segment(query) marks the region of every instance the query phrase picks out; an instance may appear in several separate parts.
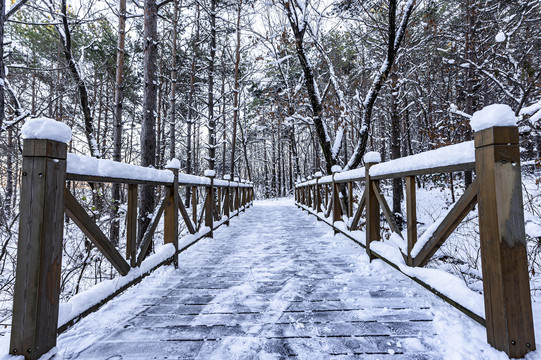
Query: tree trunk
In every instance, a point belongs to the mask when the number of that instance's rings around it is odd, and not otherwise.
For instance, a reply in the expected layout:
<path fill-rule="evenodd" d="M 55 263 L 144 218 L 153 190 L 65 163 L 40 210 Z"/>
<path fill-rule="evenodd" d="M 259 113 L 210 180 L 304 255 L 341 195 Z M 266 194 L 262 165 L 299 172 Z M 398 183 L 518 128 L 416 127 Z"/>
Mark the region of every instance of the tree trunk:
<path fill-rule="evenodd" d="M 179 5 L 178 0 L 174 0 L 174 7 L 173 26 L 172 30 L 173 34 L 172 43 L 172 52 L 171 75 L 171 84 L 170 103 L 169 126 L 170 135 L 169 138 L 170 145 L 169 158 L 172 159 L 176 157 L 176 87 L 177 77 L 176 73 L 177 41 L 177 29 L 179 13 Z"/>
<path fill-rule="evenodd" d="M 401 127 L 397 101 L 399 89 L 397 76 L 394 72 L 391 76 L 390 98 L 391 120 L 391 159 L 397 159 L 401 157 Z M 400 229 L 402 229 L 403 220 L 401 206 L 403 195 L 402 178 L 393 178 L 393 213 Z"/>
<path fill-rule="evenodd" d="M 122 146 L 122 125 L 123 83 L 124 60 L 125 42 L 126 5 L 126 0 L 119 0 L 118 34 L 116 68 L 116 73 L 113 118 L 113 161 L 121 162 Z M 121 193 L 120 184 L 112 184 L 113 214 L 114 217 L 112 222 L 110 231 L 111 237 L 111 242 L 116 246 L 119 242 L 119 222 L 118 213 L 120 202 L 120 197 Z"/>
<path fill-rule="evenodd" d="M 242 0 L 238 0 L 237 15 L 236 32 L 237 36 L 237 40 L 235 52 L 236 56 L 235 61 L 234 80 L 233 107 L 234 105 L 233 114 L 233 120 L 232 141 L 231 150 L 230 171 L 230 175 L 232 179 L 234 175 L 235 157 L 236 145 L 237 129 L 237 125 L 239 113 L 239 69 L 240 59 L 241 33 L 240 24 L 242 4 Z"/>
<path fill-rule="evenodd" d="M 157 95 L 157 50 L 158 38 L 157 29 L 158 9 L 155 0 L 145 0 L 144 5 L 144 80 L 143 107 L 143 117 L 141 135 L 141 166 L 146 167 L 155 166 L 156 146 L 156 134 L 155 127 L 156 123 Z M 145 232 L 150 222 L 149 215 L 153 212 L 154 206 L 154 186 L 145 185 L 140 187 L 139 211 L 138 243 L 140 243 Z"/>
<path fill-rule="evenodd" d="M 216 4 L 217 0 L 211 0 L 210 17 L 210 54 L 209 59 L 208 92 L 208 166 L 210 170 L 215 170 L 216 137 L 216 124 L 214 116 L 214 83 L 215 75 L 214 71 L 216 48 Z"/>
<path fill-rule="evenodd" d="M 2 129 L 4 121 L 5 113 L 5 100 L 4 102 L 5 92 L 4 86 L 5 78 L 4 52 L 4 44 L 4 35 L 5 13 L 5 2 L 0 3 L 0 129 Z"/>
<path fill-rule="evenodd" d="M 475 63 L 476 62 L 474 38 L 476 30 L 476 7 L 475 0 L 466 0 L 466 23 L 468 24 L 465 36 L 465 58 Z M 465 112 L 471 115 L 475 110 L 474 99 L 475 95 L 474 93 L 475 73 L 473 66 L 469 66 L 466 71 L 466 76 L 465 83 L 466 91 Z M 472 182 L 472 171 L 464 171 L 465 185 L 467 188 Z M 467 141 L 472 140 L 471 129 L 467 124 L 464 133 L 464 140 Z"/>
<path fill-rule="evenodd" d="M 91 156 L 100 158 L 100 154 L 98 144 L 95 138 L 93 121 L 89 104 L 87 87 L 85 81 L 80 74 L 71 52 L 71 35 L 68 21 L 66 0 L 62 0 L 61 4 L 62 29 L 58 28 L 58 32 L 62 38 L 64 54 L 68 64 L 68 68 L 77 86 L 80 104 L 84 117 L 84 131 L 90 150 Z"/>
<path fill-rule="evenodd" d="M 188 96 L 187 123 L 186 148 L 186 174 L 193 174 L 192 165 L 192 138 L 193 116 L 195 89 L 196 63 L 198 57 L 199 39 L 199 27 L 200 11 L 198 3 L 196 5 L 196 14 L 195 35 L 193 53 L 191 64 L 190 77 L 190 90 Z M 191 187 L 187 187 L 186 192 L 185 204 L 188 209 L 191 205 Z"/>

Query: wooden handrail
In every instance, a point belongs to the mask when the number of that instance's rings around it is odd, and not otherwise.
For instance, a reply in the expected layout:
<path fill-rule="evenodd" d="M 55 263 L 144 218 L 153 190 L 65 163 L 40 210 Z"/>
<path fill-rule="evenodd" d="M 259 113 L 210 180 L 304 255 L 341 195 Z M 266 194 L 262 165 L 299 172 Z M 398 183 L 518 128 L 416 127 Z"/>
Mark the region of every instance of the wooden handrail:
<path fill-rule="evenodd" d="M 254 198 L 253 184 L 244 182 L 223 180 L 179 174 L 177 169 L 168 169 L 172 172 L 153 170 L 160 180 L 155 180 L 76 174 L 67 172 L 67 145 L 51 140 L 24 139 L 23 166 L 20 208 L 20 219 L 13 315 L 10 349 L 11 355 L 22 355 L 27 359 L 37 359 L 56 345 L 59 301 L 64 215 L 66 213 L 121 275 L 125 275 L 134 267 L 141 265 L 148 252 L 160 218 L 164 215 L 164 243 L 172 243 L 175 250 L 171 258 L 161 263 L 178 263 L 179 241 L 179 212 L 188 232 L 196 234 L 196 222 L 192 220 L 180 197 L 179 188 L 184 186 L 192 189 L 192 217 L 197 220 L 197 187 L 203 188 L 207 195 L 200 215 L 210 230 L 200 234 L 192 243 L 205 236 L 210 236 L 217 227 L 250 206 Z M 122 183 L 128 185 L 126 261 L 66 186 L 66 181 L 74 181 L 108 183 Z M 164 186 L 164 197 L 155 211 L 154 216 L 142 239 L 138 255 L 136 243 L 137 221 L 137 195 L 138 185 Z M 217 202 L 215 189 L 222 189 L 217 193 L 225 195 L 223 206 Z M 129 283 L 135 283 L 147 273 L 138 276 Z M 231 201 L 230 196 L 236 194 L 235 201 Z M 120 164 L 131 169 L 139 168 Z M 162 181 L 170 178 L 174 181 Z"/>
<path fill-rule="evenodd" d="M 301 182 L 296 185 L 296 202 L 303 209 L 313 213 L 330 225 L 338 232 L 343 232 L 350 238 L 355 239 L 351 231 L 357 230 L 364 210 L 366 221 L 365 227 L 366 239 L 363 245 L 370 259 L 377 257 L 393 265 L 391 260 L 371 250 L 371 243 L 380 240 L 380 216 L 381 210 L 392 231 L 402 237 L 394 218 L 381 192 L 378 182 L 383 179 L 406 178 L 406 200 L 407 224 L 406 253 L 402 254 L 408 266 L 424 266 L 464 218 L 477 204 L 479 208 L 479 223 L 486 320 L 426 284 L 424 286 L 433 290 L 436 294 L 486 326 L 488 342 L 497 349 L 504 351 L 512 358 L 523 358 L 527 352 L 535 350 L 535 346 L 524 223 L 520 162 L 518 127 L 493 127 L 475 133 L 475 141 L 451 146 L 449 150 L 460 149 L 466 150 L 461 159 L 455 163 L 440 166 L 434 150 L 430 155 L 433 160 L 428 162 L 427 166 L 415 169 L 416 165 L 410 162 L 401 167 L 398 160 L 383 164 L 367 163 L 365 169 L 354 170 Z M 416 176 L 470 170 L 475 170 L 477 177 L 447 214 L 427 241 L 420 244 L 412 251 L 418 239 L 416 207 Z M 347 231 L 336 224 L 342 219 L 336 215 L 344 209 L 338 198 L 339 185 L 348 183 L 348 205 L 352 202 L 352 182 L 365 181 L 365 189 L 352 221 L 353 209 L 348 209 Z M 309 195 L 311 188 L 323 186 L 326 200 L 328 194 L 326 187 L 331 186 L 331 201 L 322 215 L 319 209 L 314 207 Z M 420 159 L 415 155 L 407 160 Z M 411 277 L 422 284 L 420 279 Z M 440 148 L 436 154 L 443 153 Z"/>

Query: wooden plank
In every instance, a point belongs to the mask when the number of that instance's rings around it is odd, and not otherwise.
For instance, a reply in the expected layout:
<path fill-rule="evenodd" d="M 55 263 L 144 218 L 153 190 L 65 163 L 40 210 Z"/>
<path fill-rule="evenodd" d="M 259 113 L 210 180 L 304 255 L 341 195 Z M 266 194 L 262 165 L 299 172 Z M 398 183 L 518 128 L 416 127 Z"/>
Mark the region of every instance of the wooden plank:
<path fill-rule="evenodd" d="M 170 195 L 170 190 L 168 187 L 164 198 L 161 202 L 161 204 L 151 224 L 147 229 L 142 239 L 142 243 L 137 259 L 136 265 L 140 266 L 147 254 L 155 231 L 162 215 L 164 211 L 166 204 L 166 200 Z"/>
<path fill-rule="evenodd" d="M 128 185 L 128 190 L 127 229 L 126 258 L 130 260 L 130 266 L 135 268 L 136 264 L 136 254 L 137 232 L 137 208 L 138 186 L 134 184 Z"/>
<path fill-rule="evenodd" d="M 361 198 L 361 200 L 358 206 L 355 214 L 350 226 L 350 230 L 357 230 L 359 225 L 359 222 L 366 204 L 366 188 Z"/>
<path fill-rule="evenodd" d="M 177 192 L 176 196 L 177 206 L 185 223 L 190 234 L 192 234 L 196 233 L 195 227 L 184 205 Z"/>
<path fill-rule="evenodd" d="M 411 252 L 417 240 L 417 227 L 416 204 L 416 180 L 415 176 L 409 176 L 405 178 L 406 182 L 406 203 L 407 225 L 407 252 L 406 256 L 407 264 L 411 266 L 413 265 L 413 261 L 411 256 Z"/>
<path fill-rule="evenodd" d="M 130 267 L 119 252 L 111 243 L 107 237 L 103 233 L 67 188 L 64 188 L 64 194 L 65 204 L 64 209 L 66 213 L 83 232 L 121 275 L 126 275 L 130 269 Z"/>
<path fill-rule="evenodd" d="M 442 166 L 434 167 L 423 169 L 390 173 L 382 175 L 370 176 L 374 180 L 378 180 L 396 178 L 401 178 L 411 176 L 416 176 L 442 173 L 447 173 L 461 171 L 466 171 L 475 170 L 475 162 L 470 162 L 472 163 L 467 163 L 454 165 Z"/>
<path fill-rule="evenodd" d="M 425 266 L 434 254 L 471 210 L 474 208 L 477 203 L 477 180 L 476 178 L 447 214 L 423 248 L 413 260 L 413 266 Z"/>
<path fill-rule="evenodd" d="M 46 144 L 52 141 L 24 140 L 25 155 L 23 159 L 21 185 L 19 231 L 17 247 L 17 260 L 13 304 L 12 326 L 9 352 L 13 355 L 23 355 L 27 359 L 37 359 L 56 345 L 56 329 L 58 317 L 63 234 L 63 193 L 66 169 L 66 144 Z M 39 155 L 54 155 L 54 158 L 31 156 L 32 144 L 42 146 Z"/>
<path fill-rule="evenodd" d="M 379 186 L 374 182 L 372 184 L 374 192 L 377 199 L 378 200 L 387 222 L 389 225 L 392 232 L 396 233 L 401 236 L 402 236 L 401 232 L 397 224 L 395 219 L 394 214 L 392 214 L 388 204 L 385 198 L 381 193 Z"/>
<path fill-rule="evenodd" d="M 481 247 L 481 257 L 484 291 L 487 335 L 488 342 L 497 349 L 506 352 L 510 358 L 521 358 L 528 352 L 536 349 L 532 312 L 524 220 L 520 161 L 518 141 L 518 127 L 499 127 L 475 132 L 476 153 L 476 172 L 478 181 L 479 223 Z M 500 145 L 500 139 L 510 140 L 509 145 Z"/>

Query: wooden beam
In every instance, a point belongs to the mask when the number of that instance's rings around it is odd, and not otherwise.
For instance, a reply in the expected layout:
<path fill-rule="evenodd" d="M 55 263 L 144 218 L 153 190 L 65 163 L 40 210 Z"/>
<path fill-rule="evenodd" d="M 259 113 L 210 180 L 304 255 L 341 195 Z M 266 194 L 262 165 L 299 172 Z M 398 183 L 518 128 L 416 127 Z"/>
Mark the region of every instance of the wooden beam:
<path fill-rule="evenodd" d="M 476 171 L 478 183 L 479 221 L 482 271 L 483 279 L 487 334 L 488 342 L 497 349 L 506 352 L 510 358 L 520 358 L 536 347 L 533 323 L 524 220 L 518 127 L 495 127 L 475 132 L 475 145 Z"/>
<path fill-rule="evenodd" d="M 164 200 L 165 204 L 164 213 L 164 244 L 170 243 L 174 245 L 175 251 L 173 258 L 174 267 L 178 267 L 178 211 L 178 204 L 180 199 L 178 195 L 178 169 L 170 169 L 174 175 L 174 185 L 168 188 L 167 195 Z"/>
<path fill-rule="evenodd" d="M 378 184 L 372 182 L 374 193 L 381 207 L 387 222 L 389 225 L 392 232 L 396 233 L 401 236 L 402 236 L 401 232 L 395 220 L 394 214 L 392 214 L 388 204 L 385 198 L 382 194 Z"/>
<path fill-rule="evenodd" d="M 408 265 L 412 266 L 413 262 L 411 252 L 417 240 L 417 227 L 416 204 L 416 181 L 415 176 L 409 176 L 405 178 L 406 182 L 406 202 L 407 224 L 407 255 L 406 261 Z"/>
<path fill-rule="evenodd" d="M 373 187 L 371 183 L 373 182 L 369 174 L 369 168 L 377 163 L 365 163 L 366 195 L 366 250 L 371 262 L 374 258 L 374 254 L 373 256 L 370 249 L 371 242 L 381 240 L 380 217 L 380 207 Z M 379 188 L 379 184 L 377 183 L 377 187 Z"/>
<path fill-rule="evenodd" d="M 451 210 L 447 214 L 444 219 L 439 225 L 428 241 L 413 260 L 413 266 L 425 266 L 434 254 L 471 210 L 474 208 L 477 203 L 477 180 L 476 178 L 466 190 L 459 200 L 455 204 Z"/>
<path fill-rule="evenodd" d="M 125 275 L 129 272 L 130 267 L 117 250 L 103 233 L 92 219 L 67 188 L 64 187 L 64 209 L 66 213 L 106 258 L 121 275 Z"/>
<path fill-rule="evenodd" d="M 66 175 L 67 144 L 49 140 L 37 140 L 25 139 L 24 143 L 20 199 L 19 206 L 20 212 L 15 285 L 14 290 L 12 323 L 9 353 L 13 355 L 21 355 L 28 359 L 38 359 L 56 345 L 56 339 L 58 318 L 63 236 L 63 208 L 64 204 L 63 193 Z"/>
<path fill-rule="evenodd" d="M 196 233 L 195 227 L 181 199 L 177 192 L 176 196 L 177 206 L 185 223 L 188 230 L 190 234 L 192 234 Z"/>
<path fill-rule="evenodd" d="M 366 204 L 366 188 L 362 196 L 359 204 L 356 211 L 353 219 L 351 223 L 350 227 L 350 231 L 357 230 L 359 226 L 359 222 Z"/>
<path fill-rule="evenodd" d="M 191 198 L 192 204 L 192 213 L 193 223 L 196 224 L 197 224 L 197 188 L 198 187 L 194 186 L 192 188 L 192 200 Z M 197 231 L 199 228 L 200 227 L 197 227 Z"/>
<path fill-rule="evenodd" d="M 128 185 L 128 190 L 127 229 L 126 252 L 126 258 L 130 260 L 130 266 L 135 268 L 136 264 L 136 259 L 137 223 L 137 208 L 138 186 L 134 184 Z"/>
<path fill-rule="evenodd" d="M 166 200 L 170 195 L 170 190 L 171 189 L 167 188 L 165 196 L 161 203 L 157 213 L 155 215 L 150 226 L 147 229 L 142 239 L 142 243 L 137 260 L 136 266 L 140 266 L 147 254 L 155 231 L 162 215 L 164 211 L 166 204 Z"/>

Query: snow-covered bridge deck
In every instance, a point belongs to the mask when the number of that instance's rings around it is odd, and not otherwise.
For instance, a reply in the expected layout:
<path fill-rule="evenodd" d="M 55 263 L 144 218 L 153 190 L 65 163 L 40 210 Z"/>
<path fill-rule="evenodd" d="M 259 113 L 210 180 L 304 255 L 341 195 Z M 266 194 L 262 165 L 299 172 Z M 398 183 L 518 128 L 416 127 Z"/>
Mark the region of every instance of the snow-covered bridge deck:
<path fill-rule="evenodd" d="M 213 239 L 204 239 L 180 255 L 178 270 L 171 266 L 160 269 L 137 285 L 76 325 L 59 337 L 56 358 L 71 359 L 239 359 L 296 357 L 306 359 L 350 358 L 375 359 L 436 359 L 445 357 L 446 350 L 458 354 L 467 340 L 472 348 L 491 349 L 484 341 L 484 329 L 400 273 L 377 260 L 370 264 L 364 250 L 341 235 L 334 236 L 330 228 L 297 209 L 291 201 L 257 202 L 247 215 L 234 219 L 229 227 L 222 227 L 215 231 Z M 446 331 L 458 332 L 450 339 L 444 335 Z"/>

